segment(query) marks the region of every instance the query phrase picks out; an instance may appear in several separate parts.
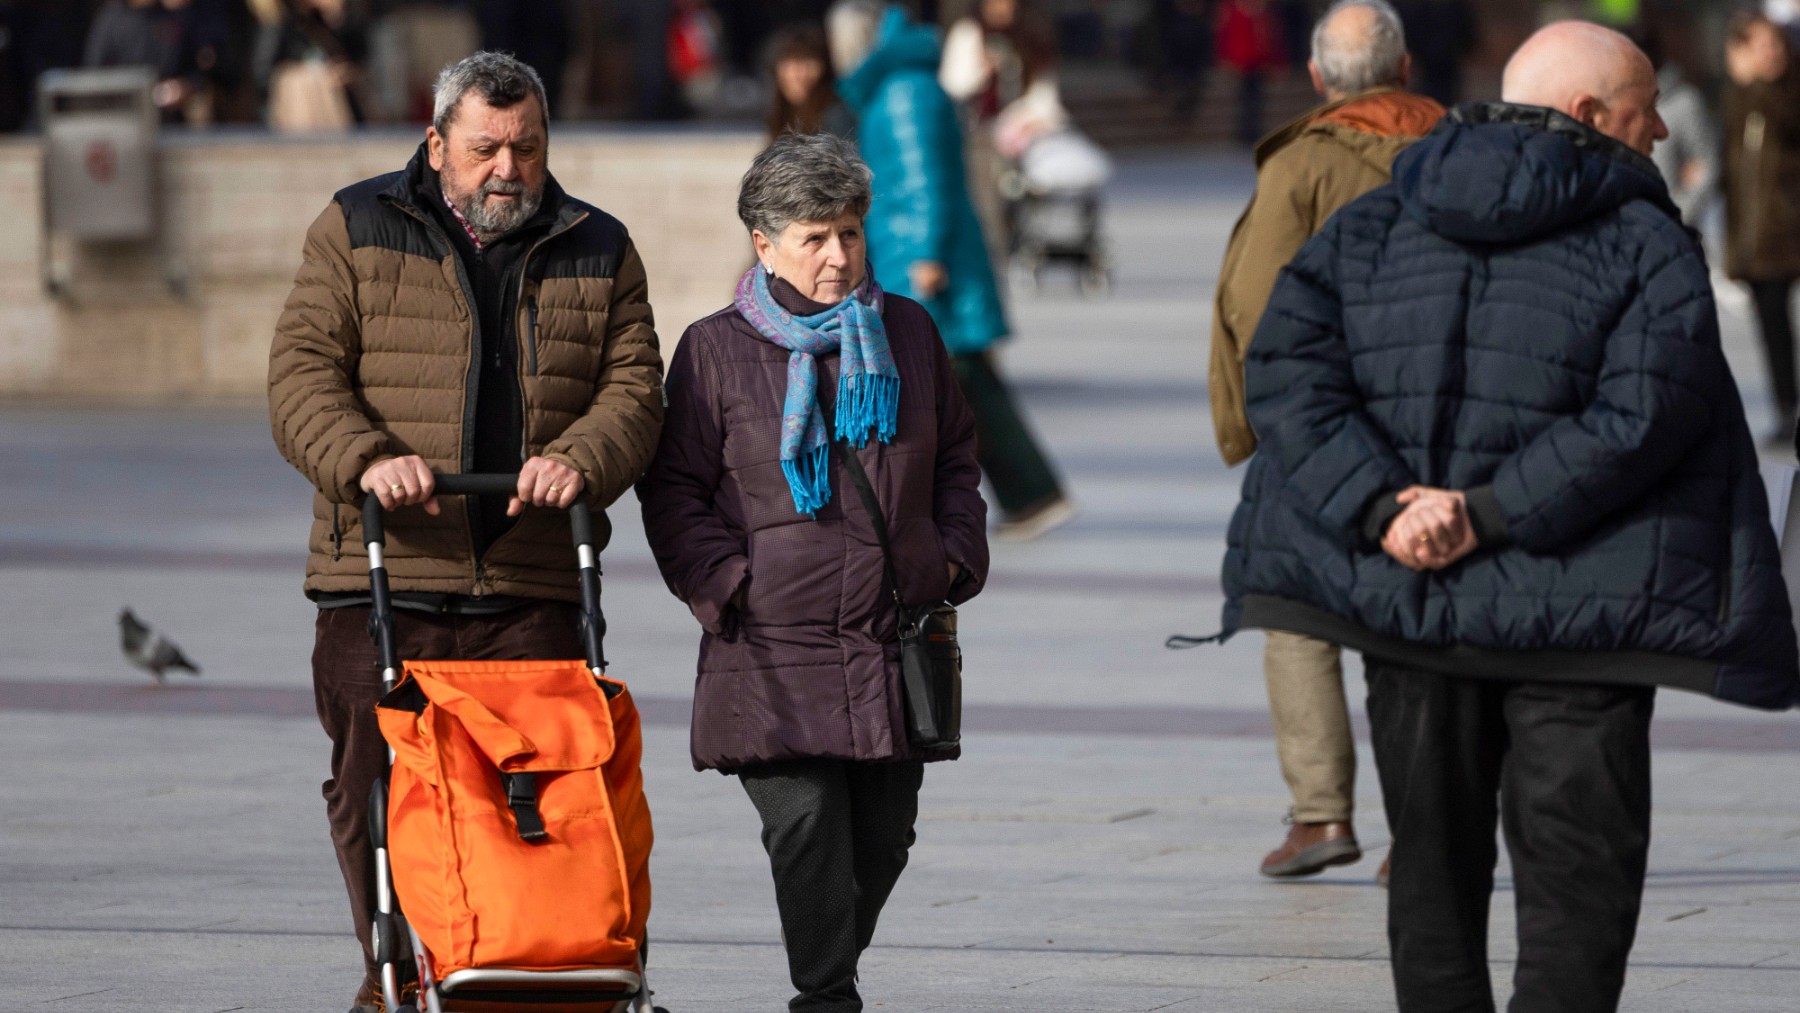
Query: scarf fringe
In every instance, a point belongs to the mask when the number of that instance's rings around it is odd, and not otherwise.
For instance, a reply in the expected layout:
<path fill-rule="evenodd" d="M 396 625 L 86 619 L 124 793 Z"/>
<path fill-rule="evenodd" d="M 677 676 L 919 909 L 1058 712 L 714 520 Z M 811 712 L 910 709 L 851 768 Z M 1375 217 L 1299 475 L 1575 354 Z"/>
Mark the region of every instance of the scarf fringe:
<path fill-rule="evenodd" d="M 829 445 L 822 445 L 809 452 L 804 452 L 794 460 L 782 460 L 781 465 L 791 491 L 797 512 L 810 518 L 830 500 L 831 492 L 829 481 Z"/>
<path fill-rule="evenodd" d="M 838 438 L 846 440 L 859 449 L 865 446 L 872 431 L 882 443 L 891 442 L 896 432 L 899 386 L 899 377 L 844 372 L 841 378 L 834 419 Z"/>

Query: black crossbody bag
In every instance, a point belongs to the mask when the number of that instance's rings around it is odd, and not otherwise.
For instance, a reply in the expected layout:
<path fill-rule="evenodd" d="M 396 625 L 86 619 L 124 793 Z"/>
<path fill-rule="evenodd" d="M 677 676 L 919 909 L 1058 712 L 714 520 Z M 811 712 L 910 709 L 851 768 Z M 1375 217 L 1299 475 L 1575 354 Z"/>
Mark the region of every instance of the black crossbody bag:
<path fill-rule="evenodd" d="M 848 472 L 861 497 L 883 553 L 887 580 L 898 612 L 905 709 L 909 744 L 921 750 L 943 750 L 959 746 L 962 694 L 962 658 L 958 641 L 956 609 L 944 601 L 909 609 L 900 594 L 883 511 L 855 451 L 846 444 L 844 455 Z"/>

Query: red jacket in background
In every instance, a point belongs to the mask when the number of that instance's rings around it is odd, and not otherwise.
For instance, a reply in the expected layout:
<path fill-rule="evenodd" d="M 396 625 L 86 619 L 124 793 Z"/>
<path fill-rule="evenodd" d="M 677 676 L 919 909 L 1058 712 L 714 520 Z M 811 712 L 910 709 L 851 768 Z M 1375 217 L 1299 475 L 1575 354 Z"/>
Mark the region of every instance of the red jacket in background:
<path fill-rule="evenodd" d="M 1248 73 L 1282 66 L 1285 62 L 1279 24 L 1269 3 L 1250 0 L 1227 0 L 1219 6 L 1215 30 L 1218 61 L 1240 73 Z"/>

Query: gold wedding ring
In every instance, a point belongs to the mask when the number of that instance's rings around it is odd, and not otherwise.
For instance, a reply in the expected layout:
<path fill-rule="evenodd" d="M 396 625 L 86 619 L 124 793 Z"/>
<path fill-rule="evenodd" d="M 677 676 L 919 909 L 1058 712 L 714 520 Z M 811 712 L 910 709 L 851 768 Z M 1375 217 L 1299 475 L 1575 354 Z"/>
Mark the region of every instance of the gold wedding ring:
<path fill-rule="evenodd" d="M 1421 544 L 1430 543 L 1430 536 L 1427 534 L 1421 534 L 1418 540 Z"/>
<path fill-rule="evenodd" d="M 401 484 L 395 483 L 390 485 L 390 491 L 401 491 L 405 487 Z"/>
<path fill-rule="evenodd" d="M 548 487 L 549 492 L 555 493 L 559 491 L 560 487 L 555 484 L 553 484 Z"/>

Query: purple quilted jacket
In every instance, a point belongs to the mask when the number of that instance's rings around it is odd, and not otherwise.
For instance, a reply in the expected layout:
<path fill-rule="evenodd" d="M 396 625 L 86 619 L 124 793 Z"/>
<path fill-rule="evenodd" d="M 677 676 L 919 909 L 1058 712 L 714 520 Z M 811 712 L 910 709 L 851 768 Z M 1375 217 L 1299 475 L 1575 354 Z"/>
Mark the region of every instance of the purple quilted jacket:
<path fill-rule="evenodd" d="M 666 381 L 668 409 L 657 457 L 638 487 L 648 538 L 667 583 L 703 625 L 690 744 L 696 768 L 728 771 L 756 763 L 798 758 L 873 760 L 954 758 L 955 752 L 918 754 L 906 743 L 894 604 L 886 588 L 882 554 L 864 505 L 842 464 L 843 443 L 832 447 L 831 500 L 812 518 L 797 513 L 778 458 L 788 352 L 762 339 L 734 309 L 728 308 L 690 326 L 675 353 Z M 930 317 L 918 303 L 889 293 L 883 317 L 901 380 L 897 435 L 888 445 L 873 440 L 858 454 L 884 509 L 902 595 L 910 606 L 943 599 L 959 604 L 979 593 L 988 569 L 984 503 L 978 491 L 974 419 L 955 382 L 947 353 Z M 836 353 L 818 358 L 820 404 L 831 420 L 840 362 Z M 778 281 L 774 295 L 797 316 L 824 310 Z M 946 564 L 954 562 L 962 574 L 952 587 Z M 731 604 L 741 589 L 742 610 Z"/>

